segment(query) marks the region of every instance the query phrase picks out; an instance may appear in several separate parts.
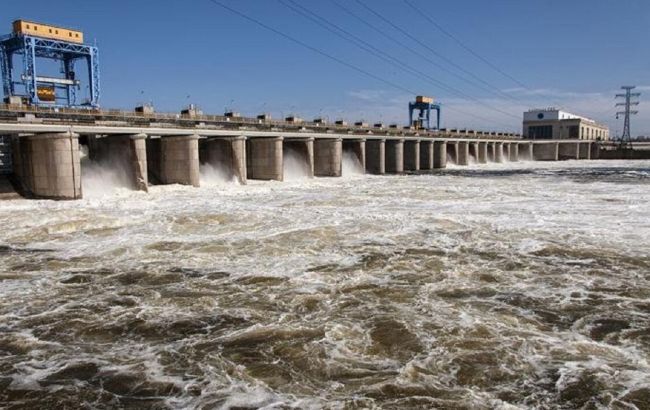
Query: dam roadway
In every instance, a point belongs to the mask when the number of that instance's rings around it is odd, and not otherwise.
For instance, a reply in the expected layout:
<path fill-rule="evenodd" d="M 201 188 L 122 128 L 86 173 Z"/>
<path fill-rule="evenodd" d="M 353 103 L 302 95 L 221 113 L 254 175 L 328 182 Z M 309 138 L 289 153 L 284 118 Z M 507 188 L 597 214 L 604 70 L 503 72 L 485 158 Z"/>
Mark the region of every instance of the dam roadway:
<path fill-rule="evenodd" d="M 364 171 L 370 174 L 394 174 L 427 171 L 446 167 L 448 158 L 458 165 L 467 165 L 471 162 L 479 163 L 527 160 L 554 161 L 565 159 L 590 159 L 598 156 L 599 144 L 586 140 L 523 140 L 514 134 L 465 130 L 418 131 L 410 128 L 400 129 L 360 126 L 348 127 L 310 123 L 294 124 L 277 121 L 271 124 L 253 120 L 248 124 L 241 118 L 218 117 L 217 121 L 204 121 L 197 117 L 185 123 L 183 117 L 154 117 L 160 119 L 169 118 L 167 124 L 146 123 L 130 120 L 95 120 L 91 124 L 80 114 L 36 118 L 31 114 L 10 119 L 3 111 L 0 115 L 0 135 L 8 137 L 11 153 L 11 170 L 14 182 L 25 196 L 33 198 L 78 199 L 82 197 L 80 145 L 87 145 L 89 158 L 100 163 L 123 167 L 130 176 L 133 189 L 146 191 L 149 183 L 199 186 L 199 168 L 201 164 L 208 164 L 223 170 L 227 175 L 245 185 L 247 179 L 284 180 L 284 156 L 290 152 L 304 163 L 310 177 L 337 177 L 342 175 L 342 159 L 344 154 L 353 156 Z"/>

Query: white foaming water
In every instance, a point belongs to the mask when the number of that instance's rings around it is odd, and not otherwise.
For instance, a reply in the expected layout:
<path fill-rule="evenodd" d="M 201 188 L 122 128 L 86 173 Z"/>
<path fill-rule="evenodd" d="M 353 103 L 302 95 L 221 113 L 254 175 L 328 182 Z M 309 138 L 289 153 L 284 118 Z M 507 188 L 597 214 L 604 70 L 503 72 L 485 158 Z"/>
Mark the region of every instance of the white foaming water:
<path fill-rule="evenodd" d="M 306 160 L 296 151 L 285 147 L 283 158 L 284 180 L 287 181 L 293 181 L 307 179 L 309 176 L 309 166 Z"/>
<path fill-rule="evenodd" d="M 350 151 L 343 151 L 342 156 L 342 172 L 343 176 L 362 175 L 364 174 L 364 170 L 362 164 L 354 153 Z"/>
<path fill-rule="evenodd" d="M 132 189 L 132 182 L 124 163 L 119 160 L 111 160 L 99 162 L 91 161 L 88 156 L 88 149 L 83 144 L 80 148 L 81 165 L 82 191 L 84 198 L 93 199 L 102 198 L 120 193 L 124 193 Z"/>
<path fill-rule="evenodd" d="M 13 397 L 25 407 L 38 407 L 39 399 L 69 407 L 136 407 L 144 403 L 175 408 L 283 407 L 434 408 L 634 408 L 650 388 L 650 344 L 647 339 L 650 320 L 650 220 L 650 162 L 566 161 L 455 166 L 426 175 L 311 179 L 289 184 L 255 181 L 246 186 L 227 184 L 218 187 L 152 186 L 148 194 L 133 192 L 97 201 L 5 201 L 0 208 L 0 351 L 11 353 L 0 355 L 0 397 Z"/>
<path fill-rule="evenodd" d="M 231 177 L 228 171 L 224 170 L 221 166 L 217 165 L 207 164 L 208 163 L 200 165 L 200 182 L 201 186 L 209 187 L 210 186 L 219 186 L 228 183 L 239 183 L 236 177 Z"/>

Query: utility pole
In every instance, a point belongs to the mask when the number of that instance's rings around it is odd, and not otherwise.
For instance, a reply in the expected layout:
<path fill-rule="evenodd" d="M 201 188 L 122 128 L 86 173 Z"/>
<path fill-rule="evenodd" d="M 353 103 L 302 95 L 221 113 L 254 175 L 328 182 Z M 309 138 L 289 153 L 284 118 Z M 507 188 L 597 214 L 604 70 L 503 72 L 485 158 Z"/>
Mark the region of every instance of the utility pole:
<path fill-rule="evenodd" d="M 624 106 L 624 111 L 617 111 L 616 116 L 617 120 L 620 115 L 624 115 L 624 122 L 623 133 L 620 138 L 619 142 L 620 148 L 631 148 L 630 119 L 630 115 L 638 114 L 637 110 L 631 110 L 631 106 L 635 106 L 639 105 L 639 100 L 632 101 L 633 98 L 638 98 L 642 93 L 633 93 L 631 92 L 636 86 L 622 86 L 621 89 L 625 90 L 625 94 L 616 94 L 616 98 L 625 98 L 625 102 L 617 103 L 615 107 Z"/>

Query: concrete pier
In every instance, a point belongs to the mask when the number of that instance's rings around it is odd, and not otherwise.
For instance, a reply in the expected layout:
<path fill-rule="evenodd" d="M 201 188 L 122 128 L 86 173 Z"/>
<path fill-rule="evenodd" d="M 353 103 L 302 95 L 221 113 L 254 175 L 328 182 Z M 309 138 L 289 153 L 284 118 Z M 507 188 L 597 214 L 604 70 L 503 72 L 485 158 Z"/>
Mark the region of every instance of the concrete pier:
<path fill-rule="evenodd" d="M 487 145 L 487 160 L 490 162 L 495 162 L 495 155 L 496 147 L 495 149 L 496 143 L 492 142 L 488 142 Z"/>
<path fill-rule="evenodd" d="M 398 174 L 403 173 L 404 169 L 404 140 L 400 139 L 387 139 L 385 146 L 385 169 L 387 173 L 394 173 Z"/>
<path fill-rule="evenodd" d="M 533 159 L 536 161 L 557 161 L 559 157 L 558 156 L 558 142 L 550 142 L 548 143 L 533 143 Z"/>
<path fill-rule="evenodd" d="M 420 149 L 421 149 L 419 140 L 406 140 L 403 147 L 404 151 L 404 163 L 403 167 L 404 171 L 420 171 Z"/>
<path fill-rule="evenodd" d="M 342 138 L 334 138 L 332 139 L 320 139 L 314 140 L 313 146 L 314 154 L 314 176 L 323 176 L 340 177 L 342 174 Z"/>
<path fill-rule="evenodd" d="M 572 142 L 559 142 L 558 145 L 558 159 L 560 160 L 579 159 L 579 149 L 580 143 Z"/>
<path fill-rule="evenodd" d="M 515 142 L 509 144 L 509 158 L 508 158 L 510 162 L 515 162 L 519 161 L 519 144 Z"/>
<path fill-rule="evenodd" d="M 369 139 L 365 141 L 366 157 L 366 172 L 370 174 L 385 174 L 386 170 L 386 163 L 385 159 L 386 153 L 386 141 L 383 139 Z"/>
<path fill-rule="evenodd" d="M 349 155 L 348 152 L 355 158 L 362 172 L 366 172 L 366 140 L 362 139 L 348 140 L 347 139 L 342 142 L 343 151 L 344 155 Z"/>
<path fill-rule="evenodd" d="M 246 168 L 248 178 L 253 179 L 282 181 L 284 179 L 283 160 L 283 137 L 256 137 L 246 139 Z"/>
<path fill-rule="evenodd" d="M 14 137 L 12 146 L 13 158 L 13 168 L 14 174 L 20 185 L 21 189 L 25 195 L 37 198 L 60 199 L 77 199 L 82 198 L 80 161 L 78 135 L 73 133 L 67 132 L 63 133 L 48 133 L 17 137 Z"/>
<path fill-rule="evenodd" d="M 434 141 L 434 168 L 438 169 L 442 168 L 446 168 L 447 162 L 447 143 L 444 141 Z"/>
<path fill-rule="evenodd" d="M 494 152 L 493 156 L 494 158 L 494 162 L 499 163 L 503 162 L 504 159 L 503 144 L 502 142 L 495 142 L 494 145 Z"/>
<path fill-rule="evenodd" d="M 236 179 L 239 183 L 243 185 L 247 183 L 246 146 L 246 137 L 241 136 L 237 137 L 217 137 L 199 141 L 201 163 L 209 164 L 223 172 L 228 180 Z"/>
<path fill-rule="evenodd" d="M 591 147 L 592 143 L 590 142 L 581 142 L 579 147 L 579 151 L 578 158 L 581 159 L 587 159 L 587 160 L 591 159 L 591 151 L 592 151 Z"/>
<path fill-rule="evenodd" d="M 434 142 L 431 140 L 420 140 L 420 150 L 419 148 L 420 155 L 420 170 L 430 170 L 434 168 Z"/>
<path fill-rule="evenodd" d="M 469 143 L 466 141 L 460 141 L 456 143 L 456 164 L 459 165 L 465 166 L 469 165 Z"/>
<path fill-rule="evenodd" d="M 531 161 L 534 159 L 533 152 L 533 143 L 529 142 L 520 142 L 516 145 L 518 145 L 519 158 L 523 160 L 526 160 Z"/>
<path fill-rule="evenodd" d="M 488 159 L 488 143 L 486 142 L 479 142 L 478 145 L 478 156 L 477 161 L 479 164 L 483 164 L 487 163 Z"/>
<path fill-rule="evenodd" d="M 174 184 L 191 185 L 197 187 L 200 185 L 199 163 L 198 135 L 187 135 L 183 136 L 169 136 L 147 140 L 146 153 L 149 176 L 154 178 L 158 183 L 165 184 Z"/>
<path fill-rule="evenodd" d="M 148 191 L 148 178 L 146 144 L 146 134 L 135 134 L 131 135 L 119 135 L 100 137 L 102 136 L 92 135 L 87 136 L 89 159 L 103 166 L 125 170 L 130 178 L 132 188 L 137 190 Z"/>

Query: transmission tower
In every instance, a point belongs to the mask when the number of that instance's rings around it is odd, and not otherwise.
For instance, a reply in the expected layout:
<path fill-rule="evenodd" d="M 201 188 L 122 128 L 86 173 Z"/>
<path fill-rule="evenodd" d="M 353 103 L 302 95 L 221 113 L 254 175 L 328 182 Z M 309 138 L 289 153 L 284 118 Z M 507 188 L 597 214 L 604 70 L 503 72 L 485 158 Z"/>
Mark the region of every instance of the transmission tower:
<path fill-rule="evenodd" d="M 622 134 L 619 141 L 621 148 L 631 148 L 630 119 L 630 115 L 638 114 L 637 110 L 631 110 L 631 106 L 635 106 L 639 105 L 639 101 L 632 101 L 633 98 L 637 98 L 642 94 L 630 92 L 636 87 L 634 86 L 622 86 L 621 89 L 625 90 L 625 94 L 616 94 L 616 98 L 624 98 L 626 102 L 617 103 L 615 107 L 624 106 L 624 111 L 617 111 L 616 116 L 617 120 L 620 115 L 624 115 L 624 125 Z"/>

